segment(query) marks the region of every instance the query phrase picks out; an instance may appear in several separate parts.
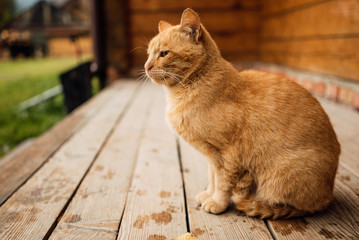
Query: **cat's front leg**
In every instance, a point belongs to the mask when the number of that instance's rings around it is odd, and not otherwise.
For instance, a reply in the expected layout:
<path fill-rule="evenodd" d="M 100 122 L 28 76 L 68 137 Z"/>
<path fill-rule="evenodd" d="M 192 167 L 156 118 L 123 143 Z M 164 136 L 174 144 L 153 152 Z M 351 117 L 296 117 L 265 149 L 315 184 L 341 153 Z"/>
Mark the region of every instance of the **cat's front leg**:
<path fill-rule="evenodd" d="M 211 196 L 210 196 L 203 202 L 202 207 L 205 211 L 212 213 L 217 214 L 221 213 L 226 210 L 229 205 L 232 194 L 232 190 L 238 181 L 240 173 L 236 172 L 230 172 L 223 168 L 214 168 L 214 190 Z"/>
<path fill-rule="evenodd" d="M 202 205 L 207 199 L 213 195 L 215 186 L 215 178 L 214 171 L 213 167 L 211 163 L 208 163 L 208 174 L 209 184 L 206 190 L 203 191 L 198 194 L 197 194 L 195 198 L 198 205 Z"/>

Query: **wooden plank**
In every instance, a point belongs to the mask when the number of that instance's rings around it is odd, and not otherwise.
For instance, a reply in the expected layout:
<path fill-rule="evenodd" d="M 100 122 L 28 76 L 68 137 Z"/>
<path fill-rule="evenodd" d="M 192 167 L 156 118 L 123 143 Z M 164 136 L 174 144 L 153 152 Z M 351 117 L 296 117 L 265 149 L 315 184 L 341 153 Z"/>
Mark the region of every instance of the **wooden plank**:
<path fill-rule="evenodd" d="M 145 87 L 145 91 L 140 92 L 128 111 L 116 128 L 81 185 L 66 211 L 57 226 L 50 239 L 115 239 L 117 234 L 118 229 L 129 189 L 136 158 L 138 145 L 146 118 L 149 113 L 150 106 L 152 102 L 153 91 L 149 88 Z"/>
<path fill-rule="evenodd" d="M 337 180 L 334 192 L 334 200 L 327 210 L 309 217 L 290 220 L 286 220 L 268 221 L 275 234 L 278 239 L 359 239 L 359 203 L 358 198 L 354 192 L 340 181 Z"/>
<path fill-rule="evenodd" d="M 256 34 L 257 33 L 232 33 L 224 34 L 213 32 L 215 33 L 211 34 L 213 38 L 217 44 L 221 52 L 235 52 L 252 51 L 256 51 L 258 48 L 258 38 Z"/>
<path fill-rule="evenodd" d="M 340 164 L 338 168 L 337 177 L 338 180 L 342 182 L 346 185 L 359 197 L 359 177 L 356 175 L 350 170 L 341 164 Z"/>
<path fill-rule="evenodd" d="M 258 39 L 254 33 L 230 33 L 226 34 L 213 32 L 215 33 L 211 33 L 213 38 L 216 42 L 221 51 L 222 55 L 226 58 L 233 61 L 238 60 L 256 60 L 257 56 Z M 132 57 L 133 65 L 138 66 L 142 66 L 146 62 L 147 56 L 147 45 L 148 43 L 154 35 L 150 33 L 133 34 L 131 38 L 132 48 L 131 53 Z"/>
<path fill-rule="evenodd" d="M 135 89 L 134 83 L 122 83 L 122 88 L 116 90 L 116 97 L 112 97 L 102 109 L 97 111 L 97 115 L 95 116 L 56 152 L 43 167 L 24 184 L 6 203 L 1 206 L 0 211 L 0 239 L 37 239 L 44 238 L 55 222 L 64 207 L 69 200 L 87 171 L 92 162 L 97 155 L 106 139 L 127 103 L 130 99 Z"/>
<path fill-rule="evenodd" d="M 247 11 L 237 10 L 233 10 L 225 13 L 225 14 L 219 11 L 198 13 L 203 24 L 209 32 L 252 32 L 259 28 L 259 15 L 258 11 L 252 10 L 254 11 L 245 10 Z M 176 25 L 180 23 L 182 11 L 176 12 L 157 12 L 141 13 L 135 12 L 129 15 L 131 24 L 130 29 L 131 34 L 136 33 L 150 32 L 151 33 L 156 34 L 158 30 L 157 29 L 158 23 L 160 20 L 164 20 Z"/>
<path fill-rule="evenodd" d="M 98 10 L 103 14 L 104 22 L 102 27 L 105 28 L 105 43 L 98 43 L 101 44 L 105 44 L 106 55 L 105 53 L 107 63 L 106 64 L 114 68 L 124 74 L 128 69 L 129 63 L 128 52 L 129 44 L 127 36 L 128 34 L 128 13 L 127 4 L 123 1 L 101 1 L 103 5 L 104 10 Z M 110 80 L 117 80 L 117 75 L 116 78 Z"/>
<path fill-rule="evenodd" d="M 234 51 L 221 52 L 222 55 L 226 60 L 231 61 L 254 61 L 258 59 L 258 55 L 256 51 L 252 50 L 254 51 L 249 50 L 247 51 L 243 50 L 245 51 L 238 51 L 232 52 Z M 143 68 L 145 61 L 146 63 L 147 58 L 147 54 L 146 54 L 141 50 L 134 50 L 132 54 L 132 60 L 133 66 L 140 67 L 138 68 Z"/>
<path fill-rule="evenodd" d="M 207 159 L 201 154 L 182 140 L 180 142 L 181 161 L 182 161 L 186 195 L 190 227 L 191 232 L 197 236 L 199 240 L 206 239 L 211 239 L 215 240 L 220 239 L 272 239 L 271 235 L 263 221 L 255 218 L 246 217 L 232 207 L 224 213 L 219 215 L 210 214 L 199 208 L 195 200 L 195 196 L 206 187 L 208 182 L 207 171 Z"/>
<path fill-rule="evenodd" d="M 309 8 L 313 6 L 313 5 L 320 4 L 329 0 L 267 0 L 261 2 L 262 4 L 262 14 L 266 17 L 270 15 L 278 14 L 282 14 L 290 11 L 292 12 L 303 9 L 304 8 Z"/>
<path fill-rule="evenodd" d="M 287 14 L 266 19 L 262 22 L 261 31 L 262 38 L 293 38 L 307 36 L 333 35 L 338 36 L 338 35 L 359 34 L 359 20 L 358 16 L 359 8 L 359 2 L 355 0 L 337 0 L 333 1 L 330 1 L 301 10 L 291 12 Z"/>
<path fill-rule="evenodd" d="M 90 118 L 97 113 L 100 108 L 115 94 L 120 86 L 116 85 L 111 88 L 105 89 L 102 91 L 95 97 L 91 99 L 85 104 L 81 106 L 74 112 L 57 124 L 50 130 L 45 133 L 40 137 L 37 138 L 30 146 L 14 155 L 10 158 L 7 158 L 6 161 L 0 161 L 0 205 L 2 205 L 6 199 L 34 173 L 52 154 Z"/>
<path fill-rule="evenodd" d="M 166 123 L 164 115 L 164 110 L 165 102 L 163 98 L 162 89 L 156 85 L 156 93 L 153 95 L 154 101 L 141 143 L 138 154 L 137 164 L 129 194 L 119 234 L 118 239 L 167 239 L 175 238 L 187 232 L 182 182 L 176 144 L 175 137 L 170 131 Z"/>
<path fill-rule="evenodd" d="M 258 39 L 255 33 L 231 33 L 211 32 L 211 36 L 215 41 L 222 52 L 231 52 L 242 51 L 247 50 L 256 51 L 258 47 Z M 140 33 L 131 35 L 131 42 L 132 50 L 142 52 L 146 54 L 147 46 L 149 42 L 155 35 L 150 33 L 144 34 L 146 33 Z"/>
<path fill-rule="evenodd" d="M 341 152 L 340 161 L 342 165 L 349 169 L 355 174 L 359 177 L 359 160 L 358 162 L 359 154 L 359 138 L 358 140 L 359 132 L 359 114 L 338 104 L 334 104 L 322 99 L 321 103 L 323 107 L 328 114 L 330 118 L 339 140 L 341 144 Z"/>
<path fill-rule="evenodd" d="M 260 47 L 260 59 L 264 61 L 284 65 L 295 68 L 313 71 L 351 79 L 359 82 L 359 51 L 357 46 L 359 46 L 359 37 L 355 38 L 323 39 L 296 41 L 262 41 Z"/>
<path fill-rule="evenodd" d="M 129 3 L 129 9 L 133 11 L 147 11 L 180 10 L 182 11 L 187 8 L 191 8 L 197 11 L 202 11 L 210 9 L 222 10 L 225 9 L 233 9 L 237 8 L 242 9 L 251 9 L 256 8 L 260 5 L 258 0 L 228 0 L 224 1 L 218 0 L 208 0 L 204 1 L 196 0 L 172 1 L 162 0 L 130 0 Z"/>

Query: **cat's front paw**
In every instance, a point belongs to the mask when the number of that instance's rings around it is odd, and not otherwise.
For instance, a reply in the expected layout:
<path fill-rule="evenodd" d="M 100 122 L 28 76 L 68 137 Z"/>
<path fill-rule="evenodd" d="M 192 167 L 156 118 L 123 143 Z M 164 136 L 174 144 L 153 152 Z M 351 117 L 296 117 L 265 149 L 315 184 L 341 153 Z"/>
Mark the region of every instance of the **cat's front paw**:
<path fill-rule="evenodd" d="M 221 203 L 217 202 L 211 197 L 208 197 L 205 202 L 202 204 L 202 208 L 207 212 L 215 214 L 219 214 L 225 211 L 227 208 L 229 204 L 225 202 Z"/>
<path fill-rule="evenodd" d="M 198 194 L 197 194 L 195 198 L 198 205 L 201 206 L 210 196 L 208 192 L 207 191 L 203 191 L 201 192 Z"/>

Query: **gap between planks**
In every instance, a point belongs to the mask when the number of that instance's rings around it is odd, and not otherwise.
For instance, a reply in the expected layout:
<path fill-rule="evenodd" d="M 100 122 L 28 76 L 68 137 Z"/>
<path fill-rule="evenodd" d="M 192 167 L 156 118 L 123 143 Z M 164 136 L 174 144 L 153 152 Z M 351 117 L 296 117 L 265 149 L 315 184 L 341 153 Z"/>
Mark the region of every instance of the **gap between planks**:
<path fill-rule="evenodd" d="M 138 93 L 126 114 L 117 126 L 88 173 L 55 230 L 49 239 L 76 239 L 80 238 L 85 239 L 116 239 L 119 227 L 122 217 L 128 190 L 132 178 L 134 166 L 136 162 L 137 151 L 139 146 L 139 139 L 142 135 L 144 123 L 150 109 L 151 97 L 151 90 L 143 93 Z"/>
<path fill-rule="evenodd" d="M 158 92 L 153 96 L 154 100 L 151 112 L 147 120 L 144 132 L 138 152 L 137 163 L 135 169 L 133 178 L 126 202 L 126 206 L 119 232 L 118 239 L 151 239 L 155 237 L 162 239 L 167 239 L 175 238 L 187 232 L 183 192 L 182 183 L 175 136 L 169 129 L 165 121 L 164 114 L 165 102 L 162 89 L 156 86 Z"/>
<path fill-rule="evenodd" d="M 77 216 L 81 219 L 81 215 L 70 215 L 70 218 L 66 215 L 64 219 L 63 216 L 68 207 L 73 201 L 72 201 L 74 197 L 78 191 L 84 180 L 87 176 L 90 170 L 93 166 L 106 145 L 107 145 L 108 141 L 113 138 L 113 134 L 117 128 L 116 126 L 120 123 L 124 115 L 128 112 L 128 108 L 132 105 L 135 98 L 138 93 L 138 87 L 139 89 L 138 85 L 137 88 L 131 96 L 129 100 L 124 107 L 124 108 L 118 117 L 115 123 L 114 122 L 114 127 L 110 130 L 108 134 L 104 140 L 93 160 L 88 168 L 84 174 L 77 187 L 62 210 L 58 217 L 49 230 L 45 236 L 44 239 L 48 239 L 55 229 L 61 220 L 68 219 L 70 219 L 70 226 L 73 221 L 74 221 L 73 216 Z M 113 178 L 112 173 L 109 169 L 107 174 L 108 174 L 106 178 Z M 64 237 L 68 239 L 69 239 L 68 233 Z M 58 238 L 63 240 L 63 237 Z M 81 237 L 85 237 L 82 234 Z M 105 228 L 105 232 L 107 231 Z M 51 236 L 52 238 L 53 240 L 53 236 Z M 86 227 L 82 227 L 85 228 L 86 230 Z M 76 221 L 78 220 L 77 218 Z M 85 238 L 88 239 L 90 238 Z"/>

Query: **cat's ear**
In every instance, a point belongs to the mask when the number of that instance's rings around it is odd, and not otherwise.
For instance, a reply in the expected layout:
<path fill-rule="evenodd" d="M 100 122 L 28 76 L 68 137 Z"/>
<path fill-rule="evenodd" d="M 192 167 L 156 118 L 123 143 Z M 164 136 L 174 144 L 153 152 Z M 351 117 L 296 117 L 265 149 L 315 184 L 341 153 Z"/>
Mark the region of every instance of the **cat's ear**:
<path fill-rule="evenodd" d="M 185 32 L 190 34 L 194 36 L 194 40 L 198 43 L 201 36 L 201 28 L 199 16 L 192 10 L 193 9 L 188 8 L 182 13 L 181 22 L 181 27 Z"/>
<path fill-rule="evenodd" d="M 160 33 L 161 32 L 173 26 L 169 23 L 165 21 L 160 21 L 158 25 L 158 29 Z"/>

